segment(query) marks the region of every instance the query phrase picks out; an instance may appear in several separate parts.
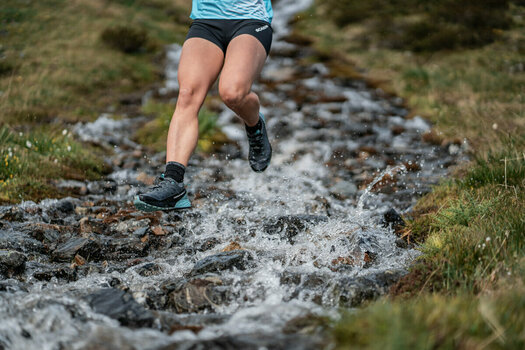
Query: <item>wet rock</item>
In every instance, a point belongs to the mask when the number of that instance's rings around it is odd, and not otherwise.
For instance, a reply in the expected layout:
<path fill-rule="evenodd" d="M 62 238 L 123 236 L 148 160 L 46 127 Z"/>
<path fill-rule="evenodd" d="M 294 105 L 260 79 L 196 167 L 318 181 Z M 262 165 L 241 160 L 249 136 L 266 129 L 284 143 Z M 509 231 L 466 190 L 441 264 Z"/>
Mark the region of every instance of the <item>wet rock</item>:
<path fill-rule="evenodd" d="M 78 254 L 88 260 L 98 260 L 101 256 L 100 252 L 101 246 L 100 242 L 96 239 L 92 237 L 86 238 L 80 237 L 76 237 L 70 239 L 64 243 L 60 245 L 52 252 L 52 256 L 53 260 L 58 261 L 72 261 L 75 255 Z"/>
<path fill-rule="evenodd" d="M 23 252 L 32 253 L 46 253 L 48 249 L 39 241 L 29 236 L 25 233 L 15 231 L 5 230 L 0 230 L 0 249 L 14 250 Z"/>
<path fill-rule="evenodd" d="M 223 282 L 217 279 L 208 278 L 202 279 L 198 278 L 187 281 L 189 282 L 179 284 L 174 291 L 169 294 L 169 298 L 168 305 L 178 313 L 193 313 L 208 310 L 213 310 L 215 306 L 222 304 L 226 301 L 228 289 L 220 284 Z"/>
<path fill-rule="evenodd" d="M 111 226 L 112 230 L 117 232 L 118 233 L 126 235 L 129 233 L 134 231 L 140 228 L 149 227 L 151 221 L 148 219 L 144 219 L 138 220 L 132 219 L 130 220 L 122 221 L 115 225 Z"/>
<path fill-rule="evenodd" d="M 404 220 L 401 216 L 395 209 L 391 208 L 383 214 L 383 219 L 382 217 L 381 223 L 383 227 L 387 227 L 391 226 L 398 235 L 402 229 L 406 226 L 406 224 Z"/>
<path fill-rule="evenodd" d="M 36 280 L 43 281 L 50 281 L 54 278 L 70 282 L 76 281 L 78 278 L 77 270 L 72 268 L 69 266 L 64 266 L 62 267 L 44 268 L 34 273 L 33 276 Z"/>
<path fill-rule="evenodd" d="M 158 275 L 163 271 L 162 267 L 155 263 L 147 263 L 143 265 L 140 265 L 142 266 L 136 268 L 136 272 L 140 275 L 144 277 Z"/>
<path fill-rule="evenodd" d="M 146 256 L 150 247 L 149 236 L 147 234 L 141 238 L 136 236 L 122 237 L 119 238 L 115 237 L 104 237 L 102 243 L 102 253 L 104 259 L 121 261 L 123 260 Z"/>
<path fill-rule="evenodd" d="M 80 227 L 80 232 L 84 235 L 92 233 L 101 234 L 106 230 L 106 226 L 103 222 L 102 220 L 88 217 L 84 217 L 79 221 Z"/>
<path fill-rule="evenodd" d="M 397 238 L 395 242 L 396 246 L 403 249 L 407 249 L 409 248 L 409 244 L 408 243 L 405 239 L 401 238 Z"/>
<path fill-rule="evenodd" d="M 100 290 L 85 297 L 86 300 L 95 312 L 103 314 L 119 321 L 124 326 L 133 328 L 144 327 L 152 327 L 154 320 L 153 314 L 151 312 L 135 301 L 132 295 L 124 291 L 113 288 L 107 288 Z"/>
<path fill-rule="evenodd" d="M 335 296 L 339 301 L 340 306 L 347 307 L 355 307 L 361 304 L 365 301 L 377 299 L 378 297 L 387 293 L 390 286 L 397 282 L 406 272 L 401 270 L 386 270 L 378 273 L 352 278 L 343 278 L 335 282 Z"/>
<path fill-rule="evenodd" d="M 200 251 L 207 251 L 213 248 L 218 244 L 220 243 L 220 240 L 214 237 L 212 237 L 205 240 L 198 244 L 197 250 Z"/>
<path fill-rule="evenodd" d="M 222 252 L 218 254 L 206 257 L 195 264 L 189 275 L 193 276 L 209 273 L 218 272 L 235 268 L 239 270 L 245 270 L 252 259 L 251 255 L 246 250 L 233 250 L 226 252 Z"/>
<path fill-rule="evenodd" d="M 52 210 L 57 211 L 59 211 L 66 214 L 72 212 L 76 209 L 75 208 L 74 202 L 68 199 L 61 199 L 56 203 L 52 206 Z"/>
<path fill-rule="evenodd" d="M 0 274 L 1 274 L 10 278 L 13 276 L 19 275 L 23 273 L 25 269 L 25 266 L 27 259 L 26 255 L 16 251 L 10 251 L 0 250 Z"/>
<path fill-rule="evenodd" d="M 268 223 L 264 224 L 264 229 L 267 234 L 276 234 L 281 236 L 281 238 L 286 239 L 291 243 L 295 243 L 294 242 L 293 238 L 300 233 L 305 231 L 309 225 L 317 224 L 321 222 L 327 222 L 328 220 L 327 216 L 307 215 L 289 215 L 285 216 L 281 216 L 273 219 Z"/>
<path fill-rule="evenodd" d="M 342 180 L 333 185 L 330 189 L 331 194 L 335 196 L 336 198 L 341 199 L 345 199 L 353 197 L 357 194 L 358 190 L 357 186 L 352 182 Z"/>
<path fill-rule="evenodd" d="M 0 220 L 5 220 L 13 222 L 20 222 L 24 220 L 24 212 L 21 208 L 17 206 L 12 206 L 14 207 L 9 208 L 0 214 Z"/>

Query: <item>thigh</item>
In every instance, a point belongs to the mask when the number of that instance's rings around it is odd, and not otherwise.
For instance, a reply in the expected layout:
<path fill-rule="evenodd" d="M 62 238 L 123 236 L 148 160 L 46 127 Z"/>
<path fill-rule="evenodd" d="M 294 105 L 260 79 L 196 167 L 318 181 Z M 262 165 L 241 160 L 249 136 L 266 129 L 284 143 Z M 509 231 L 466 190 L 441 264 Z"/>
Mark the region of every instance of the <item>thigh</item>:
<path fill-rule="evenodd" d="M 231 85 L 244 90 L 247 92 L 251 89 L 251 85 L 260 73 L 262 69 L 267 56 L 265 48 L 258 39 L 251 35 L 247 34 L 242 34 L 232 39 L 228 46 L 219 84 L 219 89 Z"/>
<path fill-rule="evenodd" d="M 205 95 L 218 76 L 224 63 L 224 53 L 217 45 L 205 39 L 199 38 L 191 38 L 186 40 L 183 46 L 180 60 L 178 68 L 178 79 L 181 92 L 189 89 L 191 93 L 200 93 Z"/>

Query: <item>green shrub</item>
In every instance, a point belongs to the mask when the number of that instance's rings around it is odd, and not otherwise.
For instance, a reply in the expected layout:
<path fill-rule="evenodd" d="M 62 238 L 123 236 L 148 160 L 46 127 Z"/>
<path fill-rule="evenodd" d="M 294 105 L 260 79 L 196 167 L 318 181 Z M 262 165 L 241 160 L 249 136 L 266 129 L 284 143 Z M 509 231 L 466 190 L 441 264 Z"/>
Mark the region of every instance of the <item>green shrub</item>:
<path fill-rule="evenodd" d="M 149 42 L 147 32 L 143 29 L 134 27 L 127 25 L 119 25 L 121 26 L 111 27 L 106 29 L 102 32 L 101 37 L 102 41 L 111 47 L 126 53 L 134 53 L 146 50 Z"/>

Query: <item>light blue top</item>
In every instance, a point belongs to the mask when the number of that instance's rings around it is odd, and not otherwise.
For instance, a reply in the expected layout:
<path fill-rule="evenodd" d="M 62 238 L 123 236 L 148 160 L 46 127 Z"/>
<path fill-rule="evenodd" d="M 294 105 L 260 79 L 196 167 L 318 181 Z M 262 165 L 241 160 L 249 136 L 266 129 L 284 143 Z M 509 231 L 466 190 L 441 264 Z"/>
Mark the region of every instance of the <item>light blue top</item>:
<path fill-rule="evenodd" d="M 193 19 L 255 19 L 264 21 L 271 23 L 273 16 L 273 11 L 271 3 L 271 0 L 192 0 L 192 11 L 190 17 Z"/>

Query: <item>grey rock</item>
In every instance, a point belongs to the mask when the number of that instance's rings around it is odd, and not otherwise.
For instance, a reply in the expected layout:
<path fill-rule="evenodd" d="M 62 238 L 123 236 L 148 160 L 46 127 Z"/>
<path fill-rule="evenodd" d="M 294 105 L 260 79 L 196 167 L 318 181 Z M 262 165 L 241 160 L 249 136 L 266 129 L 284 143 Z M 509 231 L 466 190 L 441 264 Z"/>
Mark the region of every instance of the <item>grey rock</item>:
<path fill-rule="evenodd" d="M 152 327 L 155 318 L 151 312 L 135 301 L 132 295 L 124 291 L 113 288 L 107 288 L 100 290 L 85 297 L 86 300 L 95 312 L 103 314 L 119 321 L 124 326 L 133 328 L 144 327 Z"/>
<path fill-rule="evenodd" d="M 406 274 L 406 271 L 402 270 L 388 270 L 373 274 L 357 277 L 348 277 L 340 279 L 335 282 L 334 297 L 338 299 L 340 306 L 347 307 L 357 307 L 365 301 L 377 299 L 378 297 L 387 293 L 390 286 L 397 282 L 402 276 Z"/>
<path fill-rule="evenodd" d="M 384 227 L 388 227 L 390 226 L 397 232 L 401 229 L 407 225 L 402 217 L 395 209 L 391 208 L 383 214 L 383 219 L 382 217 L 381 223 Z"/>
<path fill-rule="evenodd" d="M 241 250 L 232 250 L 234 251 L 224 252 L 206 257 L 195 264 L 189 275 L 193 276 L 209 273 L 218 272 L 235 268 L 241 270 L 245 270 L 252 258 L 248 251 Z"/>
<path fill-rule="evenodd" d="M 4 250 L 0 250 L 0 273 L 5 276 L 10 277 L 17 275 L 19 275 L 24 272 L 27 259 L 26 255 L 22 253 L 15 251 Z"/>
<path fill-rule="evenodd" d="M 222 304 L 226 301 L 228 293 L 228 288 L 221 286 L 222 282 L 221 280 L 209 278 L 196 278 L 179 285 L 174 291 L 169 294 L 169 298 L 168 305 L 178 313 L 194 313 L 206 310 L 213 310 L 215 306 Z"/>
<path fill-rule="evenodd" d="M 71 261 L 77 253 L 87 260 L 97 260 L 101 258 L 100 250 L 101 246 L 99 241 L 92 237 L 88 238 L 76 237 L 70 239 L 64 243 L 60 245 L 52 252 L 52 256 L 55 261 Z"/>
<path fill-rule="evenodd" d="M 60 267 L 53 267 L 49 268 L 47 267 L 39 270 L 33 273 L 33 277 L 37 280 L 42 281 L 49 281 L 54 278 L 65 281 L 72 282 L 78 279 L 77 269 L 73 269 L 69 266 L 62 266 Z"/>
<path fill-rule="evenodd" d="M 267 234 L 275 234 L 280 235 L 282 239 L 287 239 L 290 243 L 294 242 L 293 238 L 300 233 L 306 231 L 308 226 L 317 224 L 321 222 L 327 222 L 328 218 L 326 216 L 310 215 L 304 214 L 302 215 L 290 215 L 277 217 L 272 219 L 264 225 L 264 229 Z"/>

